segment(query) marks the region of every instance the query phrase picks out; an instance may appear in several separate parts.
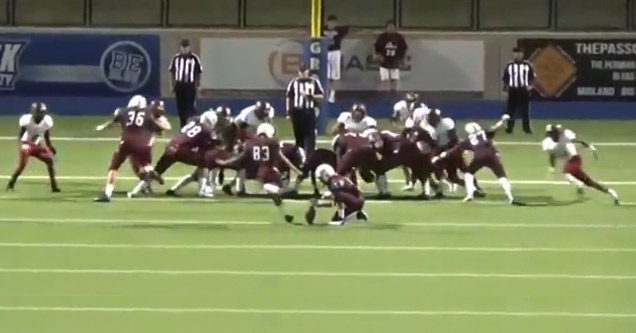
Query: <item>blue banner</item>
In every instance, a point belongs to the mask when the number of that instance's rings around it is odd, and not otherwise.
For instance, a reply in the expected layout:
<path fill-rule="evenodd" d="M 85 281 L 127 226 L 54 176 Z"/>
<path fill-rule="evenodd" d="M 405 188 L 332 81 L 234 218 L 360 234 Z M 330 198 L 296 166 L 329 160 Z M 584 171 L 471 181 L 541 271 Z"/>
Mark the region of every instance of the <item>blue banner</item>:
<path fill-rule="evenodd" d="M 318 78 L 323 86 L 325 97 L 319 106 L 320 111 L 317 128 L 319 134 L 325 134 L 330 113 L 329 108 L 329 103 L 327 103 L 328 90 L 329 88 L 327 78 L 327 48 L 328 46 L 326 40 L 321 38 L 311 38 L 306 44 L 304 48 L 304 54 L 305 64 L 309 63 L 310 72 Z"/>
<path fill-rule="evenodd" d="M 0 96 L 98 96 L 109 97 L 135 94 L 160 95 L 160 38 L 155 35 L 66 34 L 43 34 L 0 34 Z"/>

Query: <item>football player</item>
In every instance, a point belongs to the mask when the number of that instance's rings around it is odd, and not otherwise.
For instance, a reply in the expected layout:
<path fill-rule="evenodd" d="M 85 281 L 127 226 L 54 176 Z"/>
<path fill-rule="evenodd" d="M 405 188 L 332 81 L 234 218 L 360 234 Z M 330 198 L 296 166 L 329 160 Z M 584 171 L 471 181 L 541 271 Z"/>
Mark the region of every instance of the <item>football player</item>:
<path fill-rule="evenodd" d="M 94 200 L 98 202 L 110 202 L 115 185 L 118 170 L 123 162 L 129 157 L 139 163 L 141 167 L 141 171 L 144 177 L 156 179 L 162 185 L 164 180 L 154 170 L 151 164 L 151 150 L 155 139 L 154 134 L 159 131 L 171 130 L 171 125 L 159 107 L 161 104 L 153 102 L 146 108 L 147 100 L 141 96 L 134 96 L 127 108 L 118 108 L 109 122 L 96 126 L 98 131 L 111 127 L 118 122 L 121 126 L 122 130 L 119 145 L 112 157 L 107 176 L 105 189 L 103 195 Z"/>
<path fill-rule="evenodd" d="M 19 151 L 19 162 L 7 186 L 7 190 L 14 190 L 18 178 L 24 170 L 30 157 L 34 157 L 46 164 L 52 192 L 60 192 L 55 175 L 55 165 L 54 158 L 56 151 L 51 142 L 50 131 L 53 126 L 53 120 L 47 111 L 47 106 L 43 103 L 33 103 L 30 109 L 30 113 L 24 115 L 19 118 L 19 122 L 20 130 L 18 135 Z M 44 145 L 42 145 L 42 139 L 44 139 Z"/>
<path fill-rule="evenodd" d="M 502 187 L 508 199 L 508 204 L 521 205 L 514 198 L 512 194 L 511 185 L 507 177 L 505 170 L 493 141 L 496 131 L 500 129 L 505 121 L 509 119 L 509 115 L 504 115 L 494 126 L 484 131 L 479 124 L 472 122 L 465 125 L 465 130 L 469 137 L 455 145 L 449 150 L 445 151 L 433 158 L 433 164 L 457 153 L 464 159 L 467 166 L 464 175 L 466 191 L 467 193 L 464 202 L 473 201 L 477 189 L 474 182 L 475 175 L 481 168 L 486 167 L 490 169 L 494 174 Z"/>
<path fill-rule="evenodd" d="M 543 151 L 547 152 L 549 156 L 549 171 L 553 174 L 557 159 L 564 159 L 563 172 L 570 183 L 576 184 L 579 193 L 583 194 L 583 185 L 593 188 L 610 196 L 616 205 L 620 204 L 618 195 L 616 191 L 606 187 L 592 179 L 582 168 L 582 158 L 577 149 L 575 144 L 581 144 L 582 146 L 591 150 L 596 158 L 598 158 L 595 147 L 582 140 L 577 139 L 576 134 L 571 130 L 564 128 L 560 125 L 553 125 L 551 124 L 546 126 L 546 134 L 542 144 Z"/>
<path fill-rule="evenodd" d="M 264 123 L 259 125 L 256 131 L 256 137 L 251 138 L 246 140 L 242 152 L 232 158 L 224 160 L 215 160 L 216 164 L 220 166 L 225 166 L 237 163 L 242 164 L 247 169 L 253 167 L 257 168 L 257 178 L 263 185 L 263 190 L 270 195 L 275 205 L 283 215 L 286 222 L 290 223 L 293 222 L 293 216 L 286 211 L 283 202 L 281 195 L 283 194 L 281 175 L 276 166 L 277 162 L 281 161 L 297 174 L 301 173 L 281 152 L 281 146 L 279 141 L 276 137 L 276 129 L 270 124 Z"/>
<path fill-rule="evenodd" d="M 355 103 L 352 107 L 351 111 L 342 112 L 337 119 L 337 123 L 332 130 L 332 135 L 341 135 L 345 133 L 361 133 L 370 128 L 376 128 L 377 124 L 376 120 L 367 115 L 366 105 L 359 103 Z"/>
<path fill-rule="evenodd" d="M 316 173 L 321 182 L 326 185 L 331 193 L 337 209 L 329 225 L 343 225 L 347 222 L 354 219 L 368 221 L 368 216 L 363 210 L 365 201 L 361 194 L 360 190 L 347 178 L 341 175 L 338 175 L 332 166 L 328 164 L 322 164 L 316 168 Z M 313 224 L 316 212 L 314 207 L 324 206 L 313 200 L 311 205 L 305 216 L 308 223 Z"/>
<path fill-rule="evenodd" d="M 275 115 L 275 111 L 273 107 L 267 102 L 258 101 L 253 105 L 249 106 L 240 111 L 240 113 L 235 117 L 233 121 L 237 125 L 239 129 L 243 130 L 249 128 L 252 130 L 256 130 L 259 125 L 263 123 L 269 123 L 271 124 Z"/>

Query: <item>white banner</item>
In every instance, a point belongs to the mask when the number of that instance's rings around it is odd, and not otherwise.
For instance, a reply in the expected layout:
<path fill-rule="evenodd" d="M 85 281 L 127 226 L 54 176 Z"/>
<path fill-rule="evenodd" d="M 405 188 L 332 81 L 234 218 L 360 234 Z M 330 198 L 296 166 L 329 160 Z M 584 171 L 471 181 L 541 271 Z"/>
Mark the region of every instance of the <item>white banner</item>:
<path fill-rule="evenodd" d="M 201 85 L 206 89 L 268 90 L 273 89 L 283 89 L 290 78 L 296 75 L 297 66 L 302 60 L 302 41 L 297 40 L 270 38 L 201 38 L 201 56 L 204 68 Z M 483 41 L 463 40 L 430 40 L 412 39 L 407 41 L 409 48 L 406 62 L 402 70 L 400 89 L 422 91 L 461 91 L 482 92 L 484 88 L 484 45 Z M 341 90 L 376 90 L 379 83 L 378 66 L 371 61 L 373 39 L 345 39 L 342 46 L 343 60 Z"/>

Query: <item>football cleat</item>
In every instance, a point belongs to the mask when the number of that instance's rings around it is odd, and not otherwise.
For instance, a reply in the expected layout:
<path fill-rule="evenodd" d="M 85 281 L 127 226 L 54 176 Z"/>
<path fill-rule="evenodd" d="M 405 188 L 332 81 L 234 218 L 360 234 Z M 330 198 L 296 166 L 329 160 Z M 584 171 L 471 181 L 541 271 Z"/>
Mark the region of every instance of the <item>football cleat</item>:
<path fill-rule="evenodd" d="M 329 222 L 329 225 L 336 226 L 341 226 L 345 224 L 345 220 L 341 219 L 342 220 L 334 220 Z"/>
<path fill-rule="evenodd" d="M 409 184 L 403 187 L 402 190 L 402 191 L 407 192 L 412 192 L 414 189 L 414 185 L 413 183 L 409 183 Z"/>
<path fill-rule="evenodd" d="M 176 197 L 180 197 L 180 195 L 175 191 L 171 189 L 170 189 L 166 191 L 165 195 L 167 196 Z"/>
<path fill-rule="evenodd" d="M 474 197 L 472 196 L 467 196 L 461 201 L 464 202 L 469 202 L 474 200 Z"/>
<path fill-rule="evenodd" d="M 366 221 L 368 221 L 369 218 L 367 214 L 362 210 L 361 210 L 357 212 L 356 217 L 357 220 Z"/>
<path fill-rule="evenodd" d="M 94 202 L 108 203 L 112 200 L 105 194 L 103 194 L 103 195 L 99 197 L 94 199 Z"/>
<path fill-rule="evenodd" d="M 284 218 L 287 223 L 293 223 L 293 219 L 294 219 L 293 215 L 287 214 L 284 217 Z"/>
<path fill-rule="evenodd" d="M 52 187 L 51 190 L 53 193 L 59 193 L 62 191 L 57 187 Z"/>
<path fill-rule="evenodd" d="M 214 193 L 206 191 L 202 191 L 197 194 L 198 197 L 203 198 L 214 198 Z"/>
<path fill-rule="evenodd" d="M 229 184 L 227 184 L 222 186 L 222 190 L 226 195 L 231 196 L 233 195 L 232 190 L 232 186 Z"/>

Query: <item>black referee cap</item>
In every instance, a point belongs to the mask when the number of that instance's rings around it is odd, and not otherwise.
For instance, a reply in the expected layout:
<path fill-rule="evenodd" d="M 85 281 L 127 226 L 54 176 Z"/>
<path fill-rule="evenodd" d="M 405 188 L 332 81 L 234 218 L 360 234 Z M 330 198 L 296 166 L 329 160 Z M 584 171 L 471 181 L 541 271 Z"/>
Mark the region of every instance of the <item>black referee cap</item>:
<path fill-rule="evenodd" d="M 182 39 L 180 43 L 181 48 L 182 47 L 186 47 L 190 46 L 190 42 L 189 39 Z"/>
<path fill-rule="evenodd" d="M 519 47 L 514 47 L 512 50 L 514 53 L 523 52 L 523 49 Z"/>

